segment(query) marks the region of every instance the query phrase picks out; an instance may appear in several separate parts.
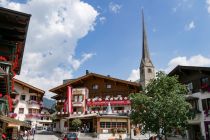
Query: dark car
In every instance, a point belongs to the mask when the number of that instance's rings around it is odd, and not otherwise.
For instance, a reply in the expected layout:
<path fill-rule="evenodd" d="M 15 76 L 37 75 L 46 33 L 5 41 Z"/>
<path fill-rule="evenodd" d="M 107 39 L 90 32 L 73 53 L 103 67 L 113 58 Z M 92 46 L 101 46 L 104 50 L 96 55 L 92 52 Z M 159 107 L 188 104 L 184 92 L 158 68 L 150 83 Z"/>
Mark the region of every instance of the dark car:
<path fill-rule="evenodd" d="M 70 132 L 66 134 L 65 135 L 63 139 L 64 140 L 78 140 L 77 134 L 73 132 Z"/>

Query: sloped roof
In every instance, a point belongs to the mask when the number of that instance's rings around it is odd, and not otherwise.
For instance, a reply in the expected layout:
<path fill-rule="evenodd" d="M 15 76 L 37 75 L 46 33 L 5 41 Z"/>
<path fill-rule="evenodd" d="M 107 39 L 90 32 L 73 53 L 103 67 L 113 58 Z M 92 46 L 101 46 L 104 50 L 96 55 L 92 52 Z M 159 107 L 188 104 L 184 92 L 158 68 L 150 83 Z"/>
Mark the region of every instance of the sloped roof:
<path fill-rule="evenodd" d="M 117 78 L 109 77 L 111 76 L 106 76 L 94 73 L 89 73 L 85 75 L 73 80 L 61 85 L 51 89 L 48 91 L 56 93 L 56 90 L 60 89 L 72 84 L 77 82 L 83 80 L 92 76 L 105 79 L 117 82 L 122 83 L 129 85 L 135 86 L 138 87 L 140 86 L 139 83 L 129 81 L 123 80 Z"/>
<path fill-rule="evenodd" d="M 210 72 L 210 67 L 206 67 L 194 66 L 185 66 L 177 65 L 172 71 L 167 74 L 170 76 L 181 73 L 186 72 L 194 71 L 205 72 Z"/>
<path fill-rule="evenodd" d="M 38 92 L 39 93 L 43 94 L 44 96 L 45 91 L 33 86 L 29 84 L 14 78 L 13 77 L 14 82 L 29 88 L 30 89 L 32 89 Z"/>
<path fill-rule="evenodd" d="M 29 14 L 24 13 L 12 10 L 6 8 L 0 7 L 0 43 L 2 44 L 9 45 L 8 47 L 12 48 L 11 47 L 10 45 L 17 45 L 18 49 L 20 49 L 20 53 L 18 57 L 18 65 L 16 69 L 15 70 L 15 71 L 18 75 L 20 72 L 24 50 L 26 39 L 29 23 L 31 15 Z"/>

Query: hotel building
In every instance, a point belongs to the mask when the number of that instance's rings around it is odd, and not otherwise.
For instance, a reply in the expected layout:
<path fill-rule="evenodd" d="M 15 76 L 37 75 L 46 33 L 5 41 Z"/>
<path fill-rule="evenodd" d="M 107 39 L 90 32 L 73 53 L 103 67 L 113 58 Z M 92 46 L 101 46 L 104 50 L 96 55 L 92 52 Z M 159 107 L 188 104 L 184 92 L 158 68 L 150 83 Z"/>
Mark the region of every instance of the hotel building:
<path fill-rule="evenodd" d="M 67 131 L 71 128 L 71 120 L 78 118 L 82 120 L 82 121 L 87 127 L 88 132 L 96 132 L 100 138 L 106 138 L 112 135 L 113 128 L 124 132 L 123 138 L 127 137 L 127 134 L 130 134 L 130 123 L 129 114 L 131 110 L 131 103 L 128 96 L 132 93 L 139 93 L 140 89 L 139 83 L 132 82 L 119 79 L 108 76 L 105 76 L 94 73 L 90 73 L 86 70 L 86 75 L 75 79 L 68 80 L 63 84 L 50 90 L 52 92 L 56 94 L 56 96 L 52 97 L 57 103 L 56 107 L 57 111 L 56 131 L 62 132 Z"/>

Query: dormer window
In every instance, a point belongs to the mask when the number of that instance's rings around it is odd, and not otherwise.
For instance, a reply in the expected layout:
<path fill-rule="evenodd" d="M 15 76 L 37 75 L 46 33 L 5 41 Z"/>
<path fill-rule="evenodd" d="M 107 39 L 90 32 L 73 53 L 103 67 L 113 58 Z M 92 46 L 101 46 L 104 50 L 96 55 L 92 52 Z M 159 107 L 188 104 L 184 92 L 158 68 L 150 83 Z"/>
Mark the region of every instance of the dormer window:
<path fill-rule="evenodd" d="M 112 85 L 111 84 L 107 84 L 106 87 L 107 89 L 111 89 Z"/>
<path fill-rule="evenodd" d="M 92 87 L 92 89 L 96 90 L 100 87 L 96 84 L 94 84 Z"/>

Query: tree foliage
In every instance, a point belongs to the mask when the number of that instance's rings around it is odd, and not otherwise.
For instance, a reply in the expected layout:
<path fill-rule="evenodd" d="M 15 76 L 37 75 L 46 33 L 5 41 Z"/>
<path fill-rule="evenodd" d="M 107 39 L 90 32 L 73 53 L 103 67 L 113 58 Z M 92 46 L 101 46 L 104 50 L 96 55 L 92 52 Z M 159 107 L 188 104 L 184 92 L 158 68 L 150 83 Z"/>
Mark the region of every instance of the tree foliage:
<path fill-rule="evenodd" d="M 145 89 L 144 89 L 142 93 L 135 94 L 131 94 L 132 109 L 131 118 L 133 122 L 134 123 L 143 125 L 143 133 L 145 133 L 149 131 L 153 132 L 157 134 L 161 134 L 166 136 L 168 132 L 169 132 L 174 128 L 179 128 L 181 129 L 186 127 L 190 106 L 190 104 L 185 101 L 185 95 L 187 91 L 186 87 L 178 82 L 178 78 L 179 77 L 175 76 L 170 77 L 165 74 L 162 72 L 158 72 L 157 74 L 157 78 L 152 80 Z"/>
<path fill-rule="evenodd" d="M 79 128 L 82 124 L 82 121 L 79 119 L 74 119 L 73 121 L 72 119 L 71 125 L 75 128 L 73 129 L 78 129 L 78 126 Z"/>

